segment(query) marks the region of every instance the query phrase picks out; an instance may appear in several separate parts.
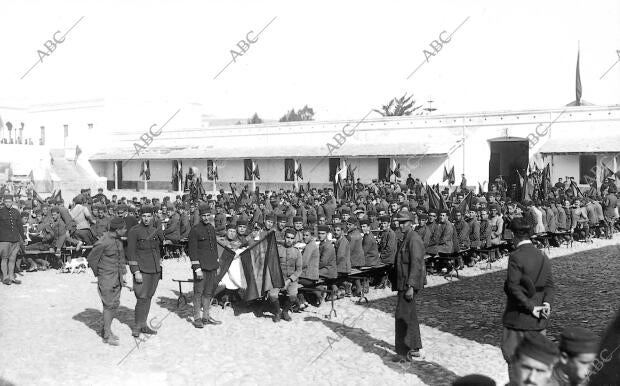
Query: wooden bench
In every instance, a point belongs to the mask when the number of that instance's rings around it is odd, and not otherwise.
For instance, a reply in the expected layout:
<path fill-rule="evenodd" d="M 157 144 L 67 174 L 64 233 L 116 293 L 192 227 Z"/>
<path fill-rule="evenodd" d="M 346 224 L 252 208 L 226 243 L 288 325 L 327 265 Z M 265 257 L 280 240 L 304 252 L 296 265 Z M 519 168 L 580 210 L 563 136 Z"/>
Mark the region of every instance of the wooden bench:
<path fill-rule="evenodd" d="M 300 285 L 297 292 L 306 293 L 314 293 L 319 292 L 322 294 L 328 294 L 330 297 L 331 308 L 330 309 L 329 314 L 323 316 L 326 318 L 331 319 L 332 312 L 336 318 L 337 314 L 335 307 L 335 301 L 336 295 L 331 288 L 332 281 L 328 281 L 320 281 L 312 285 L 314 286 L 304 286 Z M 325 288 L 316 288 L 320 286 L 325 286 Z M 333 279 L 334 280 L 338 279 Z"/>

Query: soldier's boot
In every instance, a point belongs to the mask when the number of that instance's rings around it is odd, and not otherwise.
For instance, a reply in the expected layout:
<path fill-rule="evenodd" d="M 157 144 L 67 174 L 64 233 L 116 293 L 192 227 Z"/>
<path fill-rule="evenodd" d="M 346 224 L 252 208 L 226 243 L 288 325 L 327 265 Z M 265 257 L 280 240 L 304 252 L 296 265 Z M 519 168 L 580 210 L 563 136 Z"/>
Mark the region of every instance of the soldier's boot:
<path fill-rule="evenodd" d="M 291 305 L 292 305 L 291 299 L 287 298 L 284 302 L 282 312 L 282 319 L 289 322 L 293 319 L 291 317 L 289 314 L 289 310 L 291 309 Z"/>
<path fill-rule="evenodd" d="M 293 309 L 293 312 L 300 312 L 306 309 L 308 305 L 308 303 L 303 295 L 304 294 L 299 293 L 297 296 L 297 302 L 298 306 Z"/>
<path fill-rule="evenodd" d="M 352 295 L 352 283 L 346 281 L 343 283 L 344 287 L 344 296 L 347 297 L 351 297 Z"/>
<path fill-rule="evenodd" d="M 134 326 L 132 330 L 132 337 L 139 337 L 142 327 L 146 325 L 145 302 L 149 300 L 143 299 L 138 298 L 136 304 L 134 312 Z"/>
<path fill-rule="evenodd" d="M 270 300 L 271 309 L 273 314 L 273 322 L 276 323 L 280 322 L 281 318 L 281 313 L 280 304 L 278 299 L 274 299 L 276 300 Z"/>
<path fill-rule="evenodd" d="M 387 279 L 387 275 L 383 275 L 378 285 L 375 286 L 375 289 L 384 289 L 386 286 Z"/>
<path fill-rule="evenodd" d="M 221 321 L 216 320 L 210 316 L 211 301 L 211 297 L 203 297 L 203 315 L 202 322 L 205 324 L 214 325 L 218 325 L 222 323 Z"/>
<path fill-rule="evenodd" d="M 366 294 L 369 293 L 369 280 L 368 278 L 364 278 L 362 284 L 362 294 Z"/>
<path fill-rule="evenodd" d="M 194 296 L 193 302 L 194 314 L 193 319 L 193 323 L 196 328 L 203 328 L 204 326 L 201 316 L 202 302 L 202 297 L 200 296 Z"/>
<path fill-rule="evenodd" d="M 114 310 L 104 309 L 103 312 L 103 321 L 104 323 L 102 335 L 104 343 L 109 344 L 115 346 L 119 346 L 119 338 L 111 332 L 111 324 L 114 317 Z"/>
<path fill-rule="evenodd" d="M 152 329 L 147 325 L 146 321 L 150 310 L 151 302 L 152 297 L 148 297 L 150 298 L 145 299 L 144 308 L 144 314 L 143 318 L 142 326 L 140 330 L 142 333 L 150 335 L 156 335 L 157 331 Z"/>

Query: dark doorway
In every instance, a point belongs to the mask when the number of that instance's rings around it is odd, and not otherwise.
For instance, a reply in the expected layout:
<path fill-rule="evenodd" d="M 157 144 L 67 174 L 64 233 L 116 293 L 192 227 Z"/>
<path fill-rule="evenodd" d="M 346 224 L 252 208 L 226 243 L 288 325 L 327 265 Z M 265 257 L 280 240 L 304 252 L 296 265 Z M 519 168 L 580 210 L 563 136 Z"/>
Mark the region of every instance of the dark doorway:
<path fill-rule="evenodd" d="M 390 158 L 379 158 L 378 161 L 378 179 L 381 180 L 389 180 L 390 172 L 389 174 L 390 168 Z"/>
<path fill-rule="evenodd" d="M 338 168 L 340 167 L 340 158 L 329 158 L 329 182 L 333 182 Z"/>
<path fill-rule="evenodd" d="M 579 184 L 588 184 L 588 181 L 596 181 L 597 157 L 596 155 L 579 155 Z"/>
<path fill-rule="evenodd" d="M 527 170 L 529 158 L 529 152 L 528 141 L 523 139 L 503 139 L 501 140 L 490 140 L 490 147 L 491 153 L 489 165 L 489 186 L 501 175 L 507 186 L 508 190 L 508 194 L 513 193 L 516 197 L 520 197 L 520 185 L 519 174 L 524 175 Z M 517 192 L 512 192 L 511 186 L 515 185 L 517 189 Z"/>
<path fill-rule="evenodd" d="M 118 184 L 118 188 L 121 189 L 122 189 L 123 183 L 123 161 L 115 161 L 116 165 L 117 174 Z"/>

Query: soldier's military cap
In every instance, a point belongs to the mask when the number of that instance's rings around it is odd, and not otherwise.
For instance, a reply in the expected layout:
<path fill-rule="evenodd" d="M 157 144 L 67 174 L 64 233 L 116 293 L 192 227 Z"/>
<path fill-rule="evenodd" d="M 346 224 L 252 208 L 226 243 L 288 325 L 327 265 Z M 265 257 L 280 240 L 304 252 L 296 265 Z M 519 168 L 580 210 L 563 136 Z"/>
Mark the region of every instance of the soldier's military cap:
<path fill-rule="evenodd" d="M 341 216 L 339 214 L 336 214 L 332 215 L 332 220 L 338 218 L 336 219 L 341 219 Z"/>
<path fill-rule="evenodd" d="M 175 208 L 174 204 L 172 202 L 168 202 L 166 205 L 166 208 L 169 210 L 174 210 Z"/>
<path fill-rule="evenodd" d="M 452 386 L 495 386 L 496 382 L 492 379 L 486 376 L 478 374 L 470 374 L 457 379 L 452 383 Z"/>
<path fill-rule="evenodd" d="M 359 221 L 358 220 L 356 217 L 351 217 L 346 221 L 350 224 L 352 224 L 357 225 Z"/>
<path fill-rule="evenodd" d="M 237 226 L 242 225 L 248 226 L 246 225 L 248 225 L 248 221 L 242 218 L 241 218 L 237 220 L 236 223 Z"/>
<path fill-rule="evenodd" d="M 370 223 L 369 219 L 367 218 L 363 218 L 359 220 L 360 227 L 362 225 L 369 225 Z"/>
<path fill-rule="evenodd" d="M 300 216 L 294 216 L 293 219 L 293 223 L 298 222 L 303 222 L 303 218 Z"/>
<path fill-rule="evenodd" d="M 428 218 L 428 214 L 423 212 L 419 215 L 420 220 L 427 220 Z"/>
<path fill-rule="evenodd" d="M 428 214 L 431 215 L 435 215 L 435 217 L 438 213 L 439 212 L 435 209 L 429 209 Z"/>
<path fill-rule="evenodd" d="M 229 229 L 236 229 L 236 225 L 234 224 L 227 224 L 226 227 L 227 231 Z"/>
<path fill-rule="evenodd" d="M 320 232 L 329 232 L 330 229 L 328 225 L 318 225 L 317 227 L 317 231 Z"/>
<path fill-rule="evenodd" d="M 277 215 L 277 221 L 280 222 L 285 221 L 285 222 L 287 221 L 287 217 L 284 215 Z"/>
<path fill-rule="evenodd" d="M 449 215 L 449 211 L 446 209 L 442 209 L 437 212 L 440 214 L 445 214 Z"/>
<path fill-rule="evenodd" d="M 140 208 L 140 214 L 150 213 L 152 214 L 154 210 L 154 207 L 150 205 L 142 205 Z"/>
<path fill-rule="evenodd" d="M 276 218 L 276 216 L 272 213 L 265 215 L 265 220 L 269 220 L 275 222 Z"/>
<path fill-rule="evenodd" d="M 408 211 L 401 211 L 397 213 L 397 214 L 393 219 L 393 220 L 401 222 L 406 221 L 414 221 L 415 219 L 415 217 L 413 213 Z"/>
<path fill-rule="evenodd" d="M 112 231 L 124 228 L 125 226 L 126 228 L 126 223 L 124 219 L 119 217 L 115 217 L 110 221 L 109 225 L 109 229 Z"/>
<path fill-rule="evenodd" d="M 562 331 L 560 339 L 560 350 L 564 352 L 572 354 L 593 353 L 598 353 L 599 339 L 593 332 L 581 327 L 567 327 Z"/>
<path fill-rule="evenodd" d="M 124 204 L 121 204 L 116 207 L 117 211 L 120 211 L 124 212 L 128 210 L 128 206 Z"/>
<path fill-rule="evenodd" d="M 381 215 L 383 216 L 379 216 L 378 220 L 381 222 L 390 222 L 390 217 L 387 215 Z"/>
<path fill-rule="evenodd" d="M 198 210 L 199 208 L 199 215 L 201 215 L 209 212 L 209 208 L 208 204 L 204 203 L 202 203 L 201 205 L 200 203 Z"/>
<path fill-rule="evenodd" d="M 537 332 L 528 332 L 516 350 L 518 356 L 524 355 L 551 366 L 555 361 L 559 353 L 558 349 L 554 343 L 549 340 L 543 335 Z"/>
<path fill-rule="evenodd" d="M 348 207 L 344 207 L 340 209 L 341 214 L 350 214 L 350 209 Z"/>

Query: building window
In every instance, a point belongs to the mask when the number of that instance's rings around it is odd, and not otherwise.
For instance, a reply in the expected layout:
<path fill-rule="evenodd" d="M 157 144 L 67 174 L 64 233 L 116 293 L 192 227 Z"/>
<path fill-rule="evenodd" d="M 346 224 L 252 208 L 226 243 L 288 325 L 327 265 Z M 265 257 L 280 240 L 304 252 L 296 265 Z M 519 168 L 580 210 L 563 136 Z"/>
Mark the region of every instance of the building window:
<path fill-rule="evenodd" d="M 64 136 L 66 139 L 69 135 L 69 128 L 67 124 L 65 124 L 64 127 Z"/>
<path fill-rule="evenodd" d="M 390 158 L 379 158 L 378 161 L 378 180 L 384 180 L 389 181 L 390 179 Z"/>
<path fill-rule="evenodd" d="M 597 167 L 596 162 L 596 155 L 579 155 L 579 184 L 588 184 L 588 181 L 596 180 Z"/>
<path fill-rule="evenodd" d="M 247 181 L 252 181 L 252 160 L 250 159 L 244 159 L 244 180 Z"/>
<path fill-rule="evenodd" d="M 340 165 L 340 158 L 329 158 L 329 181 L 332 182 L 335 180 L 335 175 Z"/>
<path fill-rule="evenodd" d="M 40 142 L 39 140 L 40 145 L 45 145 L 45 128 L 46 127 L 42 126 L 40 128 Z"/>
<path fill-rule="evenodd" d="M 295 161 L 292 159 L 285 159 L 284 162 L 284 177 L 285 181 L 294 181 L 295 179 Z"/>

